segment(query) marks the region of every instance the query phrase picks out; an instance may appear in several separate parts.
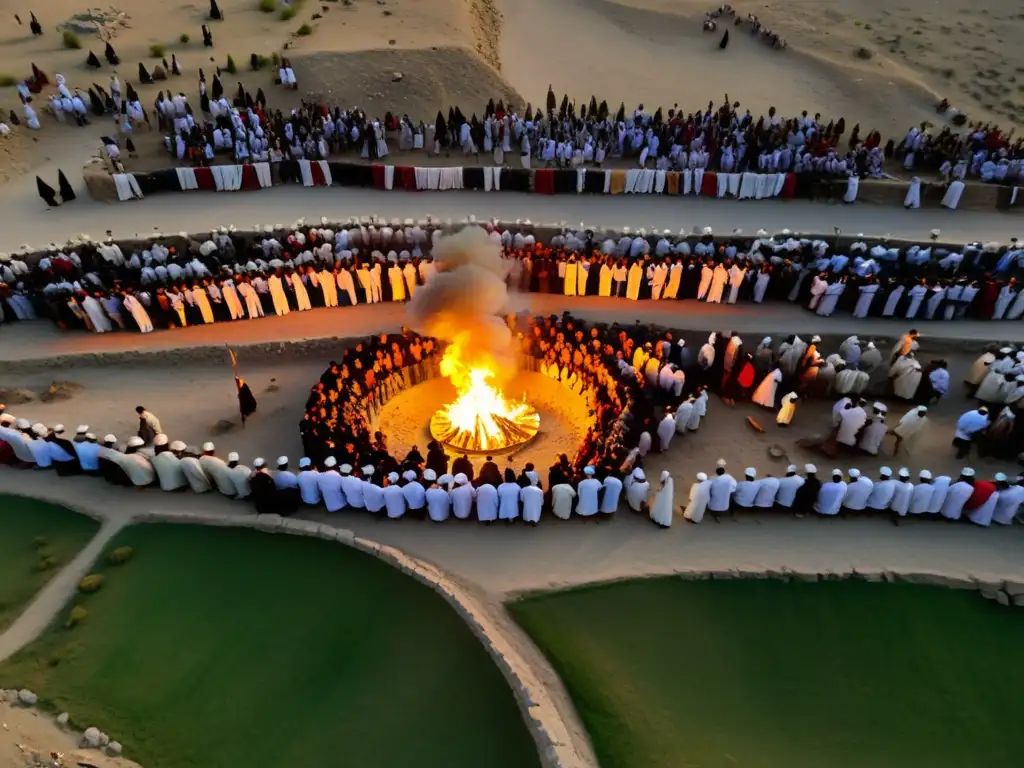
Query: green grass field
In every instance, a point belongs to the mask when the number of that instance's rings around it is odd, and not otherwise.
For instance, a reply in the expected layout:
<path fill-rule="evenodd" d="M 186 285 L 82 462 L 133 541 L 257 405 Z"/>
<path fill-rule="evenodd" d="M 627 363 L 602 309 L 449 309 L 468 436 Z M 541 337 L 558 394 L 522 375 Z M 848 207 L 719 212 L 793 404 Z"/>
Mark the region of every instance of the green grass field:
<path fill-rule="evenodd" d="M 123 566 L 100 566 L 106 580 L 100 592 L 75 600 L 89 610 L 84 623 L 70 630 L 58 627 L 0 667 L 0 687 L 27 686 L 56 708 L 66 710 L 78 726 L 96 725 L 124 743 L 126 754 L 148 768 L 296 768 L 310 766 L 357 768 L 418 767 L 515 768 L 537 766 L 540 760 L 509 688 L 491 659 L 454 611 L 433 591 L 372 556 L 323 540 L 229 529 L 153 524 L 126 528 L 110 546 L 132 545 L 135 557 Z"/>
<path fill-rule="evenodd" d="M 697 582 L 668 578 L 608 585 L 534 597 L 510 604 L 510 611 L 546 653 L 565 682 L 588 729 L 602 768 L 1005 768 L 1024 766 L 1024 731 L 1016 720 L 1024 708 L 1024 610 L 1001 607 L 971 592 L 912 585 L 857 582 L 789 583 L 774 581 Z"/>
<path fill-rule="evenodd" d="M 100 527 L 98 522 L 59 506 L 36 500 L 0 493 L 0 631 L 6 629 L 18 616 L 40 589 L 87 544 Z"/>

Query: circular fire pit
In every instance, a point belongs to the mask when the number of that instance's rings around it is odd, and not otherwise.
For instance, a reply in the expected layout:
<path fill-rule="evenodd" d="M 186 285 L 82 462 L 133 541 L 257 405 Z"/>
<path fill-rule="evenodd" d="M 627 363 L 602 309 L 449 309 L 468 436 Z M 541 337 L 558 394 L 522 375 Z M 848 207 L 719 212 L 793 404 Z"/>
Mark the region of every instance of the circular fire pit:
<path fill-rule="evenodd" d="M 535 408 L 525 403 L 515 405 L 506 413 L 483 412 L 472 415 L 472 421 L 464 420 L 453 421 L 452 407 L 440 409 L 430 419 L 430 433 L 438 442 L 457 450 L 467 452 L 495 452 L 519 446 L 532 439 L 539 432 L 540 417 Z"/>

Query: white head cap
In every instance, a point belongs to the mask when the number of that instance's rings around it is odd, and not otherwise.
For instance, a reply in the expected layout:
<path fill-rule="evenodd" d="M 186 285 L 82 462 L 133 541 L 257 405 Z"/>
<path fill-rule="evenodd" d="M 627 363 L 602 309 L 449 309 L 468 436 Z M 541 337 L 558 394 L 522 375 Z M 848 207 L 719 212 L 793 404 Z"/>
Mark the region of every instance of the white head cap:
<path fill-rule="evenodd" d="M 339 471 L 344 475 L 350 475 L 353 469 L 352 465 L 346 463 L 340 466 Z"/>
<path fill-rule="evenodd" d="M 55 424 L 52 429 L 55 434 L 63 434 L 65 430 L 64 424 Z"/>
<path fill-rule="evenodd" d="M 898 472 L 898 476 L 905 479 L 911 476 L 910 470 L 905 467 L 901 467 Z"/>
<path fill-rule="evenodd" d="M 698 482 L 702 482 L 708 480 L 708 476 L 705 473 L 701 472 L 696 474 L 696 478 Z"/>
<path fill-rule="evenodd" d="M 337 466 L 337 459 L 333 456 L 328 456 L 323 465 L 328 468 L 332 468 Z"/>
<path fill-rule="evenodd" d="M 967 467 L 962 470 L 961 475 L 965 477 L 975 477 L 975 471 L 971 468 Z"/>
<path fill-rule="evenodd" d="M 16 421 L 16 427 L 23 430 L 31 428 L 31 423 L 27 420 L 22 418 Z"/>
<path fill-rule="evenodd" d="M 932 479 L 932 474 L 927 470 L 922 470 L 919 474 L 919 478 L 923 480 L 928 480 Z"/>
<path fill-rule="evenodd" d="M 387 478 L 390 483 L 394 484 L 398 482 L 400 478 L 397 472 L 392 472 L 388 474 Z"/>
<path fill-rule="evenodd" d="M 263 458 L 255 458 L 253 462 L 253 469 L 259 469 L 265 466 L 265 462 Z"/>
<path fill-rule="evenodd" d="M 832 477 L 834 481 L 838 480 L 842 480 L 843 474 L 841 470 L 837 469 L 832 469 Z"/>
<path fill-rule="evenodd" d="M 280 456 L 277 460 L 277 465 L 280 467 L 288 464 L 288 457 L 286 456 Z"/>
<path fill-rule="evenodd" d="M 641 481 L 645 480 L 645 475 L 642 469 L 638 467 L 633 470 L 632 475 L 635 480 Z"/>
<path fill-rule="evenodd" d="M 211 442 L 207 442 L 202 445 L 202 452 L 211 452 L 215 450 L 215 445 Z"/>
<path fill-rule="evenodd" d="M 309 468 L 312 464 L 311 460 L 307 457 L 302 457 L 299 462 L 299 468 L 302 469 Z"/>
<path fill-rule="evenodd" d="M 169 441 L 167 435 L 163 434 L 159 434 L 155 436 L 153 442 L 154 446 L 160 446 L 167 445 Z"/>
<path fill-rule="evenodd" d="M 718 459 L 716 463 L 716 467 L 722 468 L 726 467 L 727 463 L 724 459 Z"/>
<path fill-rule="evenodd" d="M 595 475 L 596 469 L 591 465 L 587 465 L 584 469 L 584 474 L 590 476 Z"/>
<path fill-rule="evenodd" d="M 436 480 L 437 476 L 435 471 L 429 468 L 423 471 L 423 479 L 429 482 L 432 482 Z"/>
<path fill-rule="evenodd" d="M 170 444 L 169 449 L 176 452 L 179 451 L 186 451 L 186 444 L 182 441 L 175 441 Z"/>
<path fill-rule="evenodd" d="M 454 478 L 454 483 L 457 485 L 463 485 L 468 483 L 468 478 L 466 474 L 462 473 L 457 473 Z"/>
<path fill-rule="evenodd" d="M 809 474 L 816 473 L 817 469 L 815 465 L 809 463 L 805 464 L 804 471 Z"/>
<path fill-rule="evenodd" d="M 116 436 L 112 434 L 109 434 L 104 437 L 103 442 L 106 443 L 115 443 L 116 441 Z"/>
<path fill-rule="evenodd" d="M 892 470 L 886 466 L 882 466 L 879 471 L 879 476 L 888 478 L 892 476 Z"/>
<path fill-rule="evenodd" d="M 752 467 L 745 468 L 745 476 L 752 479 L 756 477 L 756 469 Z"/>
<path fill-rule="evenodd" d="M 88 433 L 89 429 L 88 425 L 79 425 L 76 431 L 76 434 L 81 435 Z"/>
<path fill-rule="evenodd" d="M 1007 476 L 1003 473 L 998 473 L 994 476 L 994 480 L 998 482 L 1006 482 L 1007 480 Z"/>
<path fill-rule="evenodd" d="M 228 453 L 227 460 L 229 462 L 236 462 L 240 461 L 239 453 L 234 452 Z"/>
<path fill-rule="evenodd" d="M 861 476 L 861 472 L 857 468 L 852 468 L 848 470 L 848 476 L 853 479 L 857 479 Z"/>
<path fill-rule="evenodd" d="M 362 474 L 366 477 L 369 477 L 373 475 L 376 469 L 371 465 L 367 464 L 362 467 L 361 470 Z"/>
<path fill-rule="evenodd" d="M 410 469 L 405 472 L 402 477 L 406 480 L 410 482 L 416 480 L 417 474 L 415 470 Z"/>
<path fill-rule="evenodd" d="M 141 447 L 145 444 L 141 437 L 135 436 L 129 438 L 127 442 L 127 447 L 132 447 L 136 448 Z"/>
<path fill-rule="evenodd" d="M 787 473 L 795 473 L 797 470 L 797 466 L 793 464 L 789 464 L 787 468 Z"/>
<path fill-rule="evenodd" d="M 42 437 L 47 435 L 48 431 L 45 425 L 41 423 L 37 423 L 32 426 L 32 431 L 38 436 Z"/>

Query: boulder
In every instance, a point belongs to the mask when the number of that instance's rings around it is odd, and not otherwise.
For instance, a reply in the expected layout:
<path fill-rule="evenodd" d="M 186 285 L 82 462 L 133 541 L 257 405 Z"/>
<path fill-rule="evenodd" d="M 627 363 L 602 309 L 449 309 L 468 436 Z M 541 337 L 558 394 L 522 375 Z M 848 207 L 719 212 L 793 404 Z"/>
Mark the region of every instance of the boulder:
<path fill-rule="evenodd" d="M 996 592 L 995 599 L 1000 605 L 1007 606 L 1011 606 L 1011 598 L 1005 591 L 1000 590 Z"/>
<path fill-rule="evenodd" d="M 69 715 L 66 711 L 58 715 L 56 719 L 57 723 L 63 726 L 67 725 L 69 721 Z"/>
<path fill-rule="evenodd" d="M 83 734 L 83 744 L 92 748 L 96 748 L 100 746 L 101 740 L 101 733 L 99 729 L 95 727 L 88 727 Z"/>
<path fill-rule="evenodd" d="M 997 600 L 1000 593 L 1006 595 L 999 590 L 986 588 L 983 588 L 979 590 L 982 597 L 989 600 Z"/>
<path fill-rule="evenodd" d="M 116 741 L 110 741 L 106 748 L 108 754 L 115 756 L 121 755 L 123 749 L 121 744 Z"/>
<path fill-rule="evenodd" d="M 110 742 L 110 737 L 106 734 L 104 732 L 100 732 L 100 746 L 102 747 L 107 746 Z"/>
<path fill-rule="evenodd" d="M 20 703 L 26 706 L 34 706 L 38 700 L 38 695 L 27 689 L 23 689 L 18 692 L 17 696 Z"/>

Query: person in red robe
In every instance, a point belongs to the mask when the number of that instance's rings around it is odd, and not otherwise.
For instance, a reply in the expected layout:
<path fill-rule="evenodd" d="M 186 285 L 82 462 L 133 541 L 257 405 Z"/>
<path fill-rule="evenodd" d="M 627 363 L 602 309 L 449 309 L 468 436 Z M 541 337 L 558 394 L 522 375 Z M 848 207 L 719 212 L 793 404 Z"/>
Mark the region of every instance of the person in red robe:
<path fill-rule="evenodd" d="M 992 319 L 994 312 L 996 303 L 1002 286 L 990 275 L 986 275 L 986 281 L 976 301 L 976 308 L 977 317 L 984 319 Z"/>

